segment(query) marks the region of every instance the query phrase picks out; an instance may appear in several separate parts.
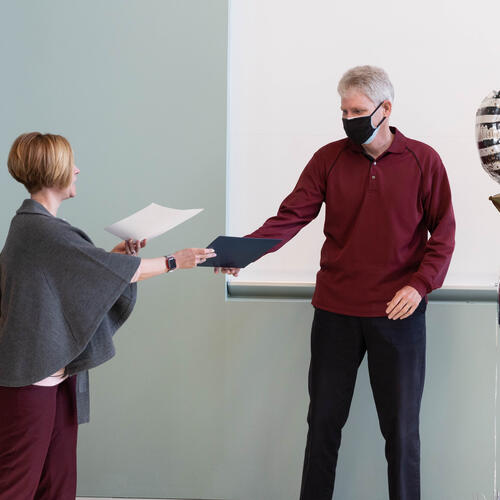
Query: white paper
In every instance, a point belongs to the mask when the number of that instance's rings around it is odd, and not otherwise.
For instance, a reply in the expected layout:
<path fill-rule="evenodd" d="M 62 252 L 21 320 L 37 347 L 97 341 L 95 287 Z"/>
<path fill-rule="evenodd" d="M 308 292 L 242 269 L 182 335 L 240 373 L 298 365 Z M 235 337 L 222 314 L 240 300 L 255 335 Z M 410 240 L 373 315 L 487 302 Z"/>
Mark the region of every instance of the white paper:
<path fill-rule="evenodd" d="M 139 211 L 105 228 L 105 230 L 115 235 L 123 240 L 131 239 L 135 240 L 150 239 L 158 236 L 166 232 L 200 213 L 204 209 L 190 209 L 184 210 L 169 208 L 151 202 L 150 205 Z"/>

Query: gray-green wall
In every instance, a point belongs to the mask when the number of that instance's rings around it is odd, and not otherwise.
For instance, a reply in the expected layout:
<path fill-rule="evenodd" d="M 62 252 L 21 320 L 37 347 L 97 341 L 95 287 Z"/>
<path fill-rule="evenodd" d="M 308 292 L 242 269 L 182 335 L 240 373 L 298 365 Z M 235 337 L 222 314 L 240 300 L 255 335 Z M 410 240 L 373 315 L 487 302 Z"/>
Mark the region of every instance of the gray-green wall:
<path fill-rule="evenodd" d="M 87 231 L 101 247 L 111 248 L 116 241 L 102 227 L 152 202 L 180 208 L 205 207 L 203 214 L 150 243 L 143 255 L 157 256 L 186 246 L 204 246 L 225 229 L 227 0 L 44 0 L 0 0 L 1 111 L 0 128 L 1 188 L 0 237 L 5 236 L 11 216 L 26 194 L 9 176 L 4 165 L 11 142 L 20 132 L 35 130 L 64 134 L 72 143 L 80 171 L 77 198 L 64 203 L 59 214 Z M 309 332 L 313 308 L 305 302 L 225 301 L 223 280 L 204 269 L 178 272 L 140 284 L 140 295 L 134 314 L 116 337 L 117 357 L 92 372 L 92 422 L 79 428 L 79 495 L 110 496 L 259 500 L 297 499 L 306 429 Z M 494 304 L 430 303 L 428 318 L 428 372 L 422 412 L 423 499 L 428 500 L 472 499 L 475 493 L 493 493 L 494 449 L 493 442 L 495 371 L 497 360 Z M 342 445 L 335 496 L 336 500 L 384 500 L 387 496 L 383 448 L 366 371 L 363 363 Z"/>

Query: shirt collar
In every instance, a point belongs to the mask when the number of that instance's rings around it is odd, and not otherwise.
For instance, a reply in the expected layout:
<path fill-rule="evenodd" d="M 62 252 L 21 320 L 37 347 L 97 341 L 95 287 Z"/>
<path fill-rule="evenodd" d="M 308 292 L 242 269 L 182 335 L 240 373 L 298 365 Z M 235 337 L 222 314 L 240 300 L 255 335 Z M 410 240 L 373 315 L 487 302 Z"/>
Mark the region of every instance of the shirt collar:
<path fill-rule="evenodd" d="M 394 138 L 390 146 L 383 154 L 392 153 L 396 153 L 396 154 L 404 152 L 406 148 L 406 137 L 395 127 L 390 126 L 390 131 L 394 134 Z M 355 143 L 350 139 L 348 139 L 348 145 L 351 150 L 364 154 L 367 154 L 362 146 Z"/>
<path fill-rule="evenodd" d="M 36 201 L 32 199 L 25 199 L 22 204 L 20 208 L 16 212 L 16 214 L 35 214 L 48 216 L 52 217 L 52 215 L 43 205 Z"/>

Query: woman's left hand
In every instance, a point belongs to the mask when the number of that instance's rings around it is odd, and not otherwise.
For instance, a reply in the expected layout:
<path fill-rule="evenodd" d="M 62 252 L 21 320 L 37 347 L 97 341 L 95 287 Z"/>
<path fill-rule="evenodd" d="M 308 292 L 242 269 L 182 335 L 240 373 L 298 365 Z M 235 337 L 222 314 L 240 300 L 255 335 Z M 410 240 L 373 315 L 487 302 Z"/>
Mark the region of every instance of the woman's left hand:
<path fill-rule="evenodd" d="M 129 255 L 133 255 L 134 256 L 138 254 L 141 248 L 145 247 L 147 241 L 146 239 L 140 240 L 135 240 L 129 239 L 122 242 L 116 246 L 110 251 L 113 253 L 117 253 Z"/>

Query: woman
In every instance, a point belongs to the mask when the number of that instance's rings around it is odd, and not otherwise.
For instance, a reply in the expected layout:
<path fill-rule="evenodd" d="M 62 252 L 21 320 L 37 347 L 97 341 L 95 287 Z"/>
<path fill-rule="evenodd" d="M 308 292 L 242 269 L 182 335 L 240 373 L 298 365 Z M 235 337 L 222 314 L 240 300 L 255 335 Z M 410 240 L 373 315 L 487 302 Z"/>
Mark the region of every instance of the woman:
<path fill-rule="evenodd" d="M 95 247 L 86 234 L 56 216 L 62 201 L 76 196 L 75 182 L 80 171 L 74 164 L 72 149 L 67 140 L 61 136 L 34 132 L 19 136 L 12 146 L 8 160 L 8 169 L 12 176 L 26 187 L 31 196 L 23 202 L 13 219 L 0 258 L 0 500 L 74 500 L 76 493 L 76 444 L 78 423 L 89 421 L 88 370 L 105 362 L 114 355 L 112 336 L 129 316 L 135 303 L 137 282 L 176 269 L 192 268 L 216 254 L 210 249 L 185 249 L 167 257 L 140 259 L 135 255 L 146 242 L 122 242 L 110 252 Z"/>

